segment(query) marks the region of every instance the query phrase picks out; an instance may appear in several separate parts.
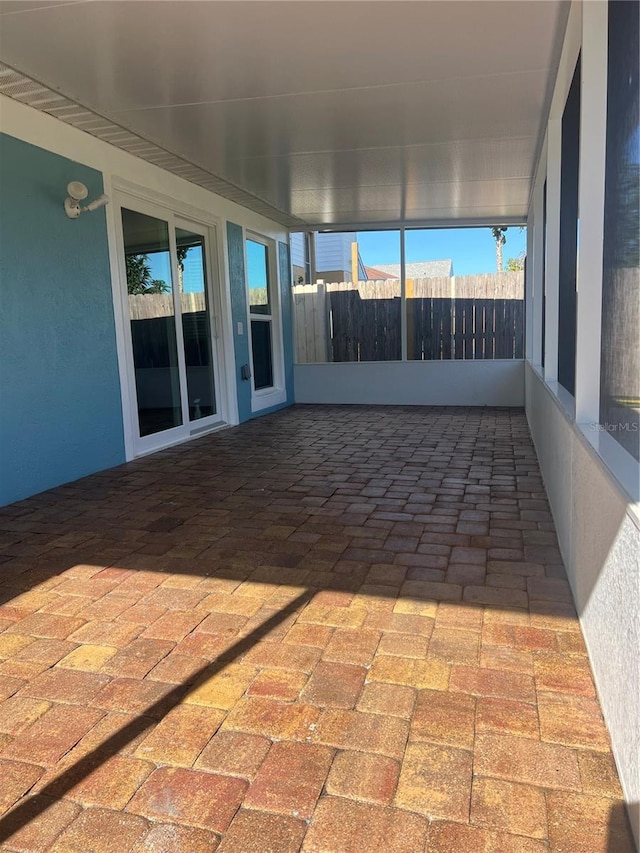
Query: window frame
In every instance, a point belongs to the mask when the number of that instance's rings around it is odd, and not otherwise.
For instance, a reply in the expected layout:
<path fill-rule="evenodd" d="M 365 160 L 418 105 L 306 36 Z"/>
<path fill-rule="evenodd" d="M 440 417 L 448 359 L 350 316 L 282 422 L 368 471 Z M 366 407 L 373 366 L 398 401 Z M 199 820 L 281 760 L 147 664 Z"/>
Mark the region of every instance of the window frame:
<path fill-rule="evenodd" d="M 251 371 L 251 408 L 252 414 L 286 402 L 287 396 L 285 377 L 281 295 L 279 269 L 277 261 L 276 244 L 274 240 L 254 231 L 244 229 L 243 237 L 244 241 L 243 247 L 245 267 L 245 291 L 247 326 L 247 334 Z M 268 293 L 271 310 L 271 314 L 251 312 L 248 272 L 247 244 L 248 240 L 266 247 L 268 283 Z M 255 385 L 252 326 L 252 321 L 267 322 L 271 323 L 271 336 L 273 385 L 263 388 L 256 389 Z"/>

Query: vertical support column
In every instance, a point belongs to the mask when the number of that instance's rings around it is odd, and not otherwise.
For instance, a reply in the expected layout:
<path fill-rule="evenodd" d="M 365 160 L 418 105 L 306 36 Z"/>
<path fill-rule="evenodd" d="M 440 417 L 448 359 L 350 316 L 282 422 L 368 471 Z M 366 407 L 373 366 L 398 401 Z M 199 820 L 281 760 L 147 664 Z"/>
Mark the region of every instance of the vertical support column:
<path fill-rule="evenodd" d="M 539 180 L 534 189 L 528 221 L 527 240 L 527 279 L 525 283 L 527 303 L 526 356 L 535 366 L 541 366 L 542 360 L 542 329 L 544 254 L 544 230 L 543 201 L 545 170 L 545 157 L 541 161 L 541 174 Z"/>
<path fill-rule="evenodd" d="M 407 319 L 406 292 L 405 250 L 405 227 L 400 228 L 400 268 L 401 290 L 401 360 L 405 362 L 408 358 L 408 348 Z"/>
<path fill-rule="evenodd" d="M 606 162 L 607 72 L 607 44 L 608 10 L 607 3 L 599 1 L 583 3 L 582 72 L 580 145 L 579 204 L 580 227 L 577 260 L 577 328 L 576 351 L 576 419 L 578 423 L 597 422 L 599 418 L 603 252 L 605 172 Z"/>
<path fill-rule="evenodd" d="M 309 249 L 309 257 L 310 275 L 308 284 L 311 284 L 317 281 L 316 260 L 316 232 L 307 232 L 307 236 Z"/>
<path fill-rule="evenodd" d="M 294 403 L 294 378 L 293 374 L 294 354 L 294 328 L 293 305 L 292 270 L 289 244 L 278 240 L 277 245 L 280 286 L 280 304 L 281 326 L 283 345 L 283 362 L 285 386 L 288 403 Z"/>
<path fill-rule="evenodd" d="M 558 351 L 560 228 L 561 168 L 562 118 L 550 119 L 548 126 L 547 161 L 547 218 L 545 279 L 546 283 L 545 326 L 545 380 L 550 381 L 558 381 Z"/>
<path fill-rule="evenodd" d="M 533 348 L 533 313 L 534 297 L 535 293 L 534 288 L 534 257 L 533 246 L 534 212 L 534 205 L 532 200 L 527 219 L 526 268 L 524 287 L 525 311 L 525 358 L 532 362 Z"/>

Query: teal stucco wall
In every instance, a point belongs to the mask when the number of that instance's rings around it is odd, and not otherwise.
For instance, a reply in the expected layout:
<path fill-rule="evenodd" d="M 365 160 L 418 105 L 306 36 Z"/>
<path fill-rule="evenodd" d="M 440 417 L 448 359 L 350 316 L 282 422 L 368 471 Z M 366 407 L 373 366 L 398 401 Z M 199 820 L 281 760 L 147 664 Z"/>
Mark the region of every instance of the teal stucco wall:
<path fill-rule="evenodd" d="M 244 364 L 251 364 L 248 333 L 248 314 L 246 304 L 246 286 L 243 235 L 242 227 L 232 222 L 227 222 L 227 236 L 235 363 L 239 420 L 241 422 L 273 412 L 290 405 L 294 402 L 293 379 L 293 337 L 291 299 L 291 277 L 289 257 L 289 246 L 278 241 L 278 259 L 280 278 L 280 294 L 284 347 L 284 362 L 287 399 L 285 403 L 255 413 L 251 412 L 251 381 L 241 379 L 241 369 Z M 238 335 L 238 322 L 243 324 L 244 334 Z"/>
<path fill-rule="evenodd" d="M 64 215 L 63 204 L 67 182 L 74 179 L 87 184 L 90 200 L 103 192 L 102 174 L 96 171 L 1 133 L 0 138 L 0 506 L 125 461 L 122 415 L 105 215 L 104 208 L 71 221 Z"/>
<path fill-rule="evenodd" d="M 234 344 L 235 370 L 239 421 L 243 422 L 251 418 L 251 384 L 249 380 L 242 380 L 241 375 L 242 365 L 251 364 L 247 331 L 248 321 L 248 315 L 246 307 L 243 231 L 242 227 L 232 222 L 227 222 L 227 233 L 230 291 L 232 315 L 232 324 Z M 238 323 L 242 323 L 244 334 L 238 335 Z"/>

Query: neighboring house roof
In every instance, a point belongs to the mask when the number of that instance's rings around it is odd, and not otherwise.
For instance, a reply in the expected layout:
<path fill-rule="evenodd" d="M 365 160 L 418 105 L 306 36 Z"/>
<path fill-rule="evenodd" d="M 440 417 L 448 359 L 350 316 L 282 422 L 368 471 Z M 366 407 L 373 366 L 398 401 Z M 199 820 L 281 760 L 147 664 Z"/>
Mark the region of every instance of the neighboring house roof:
<path fill-rule="evenodd" d="M 405 266 L 405 273 L 407 278 L 453 277 L 453 263 L 451 259 L 438 260 L 408 263 Z M 386 277 L 400 278 L 400 264 L 384 264 L 376 266 L 378 271 L 388 274 Z"/>
<path fill-rule="evenodd" d="M 366 274 L 367 280 L 371 281 L 378 280 L 390 280 L 398 278 L 398 276 L 391 273 L 383 270 L 379 268 L 368 266 L 364 267 Z"/>

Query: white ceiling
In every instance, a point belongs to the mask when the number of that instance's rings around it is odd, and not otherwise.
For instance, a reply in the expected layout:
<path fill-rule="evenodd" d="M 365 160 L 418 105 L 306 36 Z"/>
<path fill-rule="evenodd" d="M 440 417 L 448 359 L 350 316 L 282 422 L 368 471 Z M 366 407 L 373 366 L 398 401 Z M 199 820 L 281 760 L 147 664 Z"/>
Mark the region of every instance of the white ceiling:
<path fill-rule="evenodd" d="M 460 219 L 499 222 L 524 217 L 569 4 L 555 0 L 461 0 L 285 2 L 239 0 L 80 2 L 0 2 L 0 60 L 10 67 L 196 166 L 190 178 L 204 184 L 200 174 L 216 176 L 241 193 L 243 204 L 255 195 L 286 225 L 298 220 L 316 226 Z"/>

